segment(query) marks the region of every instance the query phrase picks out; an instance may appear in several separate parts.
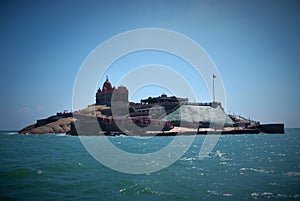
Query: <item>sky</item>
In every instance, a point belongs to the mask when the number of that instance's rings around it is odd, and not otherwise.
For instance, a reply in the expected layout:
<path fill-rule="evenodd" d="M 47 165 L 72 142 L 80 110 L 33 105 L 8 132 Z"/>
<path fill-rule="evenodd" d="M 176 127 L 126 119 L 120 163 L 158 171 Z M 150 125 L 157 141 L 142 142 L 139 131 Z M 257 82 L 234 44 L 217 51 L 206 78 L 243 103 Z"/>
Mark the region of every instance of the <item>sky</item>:
<path fill-rule="evenodd" d="M 299 91 L 300 57 L 300 4 L 296 1 L 289 0 L 285 1 L 268 0 L 260 1 L 216 1 L 212 0 L 204 1 L 96 1 L 57 1 L 44 0 L 38 1 L 18 1 L 10 0 L 0 2 L 0 83 L 1 103 L 0 130 L 18 130 L 34 122 L 40 118 L 44 118 L 64 110 L 72 110 L 72 94 L 77 75 L 83 63 L 89 54 L 99 45 L 115 35 L 131 30 L 147 28 L 158 28 L 170 30 L 183 34 L 198 43 L 207 53 L 215 64 L 221 77 L 216 77 L 223 80 L 226 95 L 226 113 L 239 114 L 264 123 L 285 123 L 285 127 L 300 127 L 300 113 L 299 109 L 300 97 Z M 208 93 L 209 86 L 205 86 L 202 80 L 195 77 L 189 66 L 181 60 L 165 53 L 152 51 L 144 51 L 129 55 L 115 62 L 106 73 L 113 85 L 117 84 L 120 78 L 134 66 L 156 63 L 169 66 L 173 68 L 194 86 L 198 86 L 196 91 L 197 97 L 194 101 L 209 102 L 211 98 Z M 135 93 L 130 92 L 131 101 L 170 92 L 161 88 L 148 86 Z M 102 85 L 105 77 L 99 77 L 99 84 L 95 88 Z M 86 97 L 92 104 L 95 97 Z"/>

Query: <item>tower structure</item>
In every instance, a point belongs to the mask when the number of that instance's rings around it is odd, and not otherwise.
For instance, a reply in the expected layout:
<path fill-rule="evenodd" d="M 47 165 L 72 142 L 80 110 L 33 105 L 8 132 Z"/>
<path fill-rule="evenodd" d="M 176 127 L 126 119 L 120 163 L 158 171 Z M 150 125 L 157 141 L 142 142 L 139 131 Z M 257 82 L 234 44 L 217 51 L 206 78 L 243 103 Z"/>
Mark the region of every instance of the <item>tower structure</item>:
<path fill-rule="evenodd" d="M 122 85 L 116 88 L 111 86 L 113 85 L 111 83 L 108 78 L 109 77 L 106 77 L 106 81 L 103 83 L 102 90 L 99 87 L 96 95 L 96 105 L 102 105 L 111 106 L 112 102 L 115 103 L 123 103 L 127 104 L 128 102 L 128 89 L 124 86 L 122 86 Z"/>

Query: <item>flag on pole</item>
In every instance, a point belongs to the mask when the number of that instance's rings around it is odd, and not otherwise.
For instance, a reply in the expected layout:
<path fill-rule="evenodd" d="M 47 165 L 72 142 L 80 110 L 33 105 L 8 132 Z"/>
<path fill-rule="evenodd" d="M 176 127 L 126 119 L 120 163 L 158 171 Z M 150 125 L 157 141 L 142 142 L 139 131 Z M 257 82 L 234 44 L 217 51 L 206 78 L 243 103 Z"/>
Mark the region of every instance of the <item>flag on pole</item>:
<path fill-rule="evenodd" d="M 213 74 L 213 78 L 216 78 L 216 75 Z"/>

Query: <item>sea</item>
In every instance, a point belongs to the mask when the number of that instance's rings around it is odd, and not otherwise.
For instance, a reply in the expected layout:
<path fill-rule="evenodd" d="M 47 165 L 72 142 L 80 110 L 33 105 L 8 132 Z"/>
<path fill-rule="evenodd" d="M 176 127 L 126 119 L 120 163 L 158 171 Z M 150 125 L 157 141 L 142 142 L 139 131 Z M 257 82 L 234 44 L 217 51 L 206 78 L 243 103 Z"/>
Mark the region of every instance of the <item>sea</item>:
<path fill-rule="evenodd" d="M 12 131 L 0 131 L 0 200 L 118 200 L 123 201 L 140 200 L 144 201 L 177 200 L 195 201 L 206 200 L 214 201 L 219 200 L 300 200 L 300 129 L 287 128 L 284 134 L 257 134 L 235 135 L 221 135 L 214 149 L 203 159 L 199 159 L 199 151 L 207 135 L 197 135 L 192 144 L 184 154 L 171 165 L 158 171 L 141 174 L 130 174 L 116 171 L 100 163 L 86 150 L 78 136 L 68 136 L 60 134 L 22 135 Z M 121 149 L 127 149 L 136 154 L 153 151 L 153 147 L 162 148 L 170 143 L 175 137 L 154 137 L 150 139 L 136 138 L 122 136 L 108 137 L 98 136 L 97 138 L 106 138 Z M 126 164 L 126 157 L 121 160 Z M 86 136 L 86 138 L 93 138 L 93 136 Z M 109 155 L 108 151 L 102 150 Z"/>

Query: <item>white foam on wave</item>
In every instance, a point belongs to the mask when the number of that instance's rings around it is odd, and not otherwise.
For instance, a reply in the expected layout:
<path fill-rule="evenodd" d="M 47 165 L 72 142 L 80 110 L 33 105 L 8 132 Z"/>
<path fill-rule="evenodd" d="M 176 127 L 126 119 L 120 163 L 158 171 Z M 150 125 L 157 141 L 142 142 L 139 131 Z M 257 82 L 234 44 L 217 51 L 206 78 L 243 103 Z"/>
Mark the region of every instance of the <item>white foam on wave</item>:
<path fill-rule="evenodd" d="M 16 135 L 20 133 L 17 132 L 8 132 L 4 134 L 11 135 Z"/>
<path fill-rule="evenodd" d="M 251 197 L 255 198 L 253 199 L 258 199 L 259 197 L 268 198 L 268 199 L 273 198 L 299 198 L 300 196 L 300 194 L 291 195 L 281 194 L 276 194 L 269 192 L 253 192 L 252 194 L 251 192 Z"/>
<path fill-rule="evenodd" d="M 220 195 L 220 193 L 214 190 L 208 190 L 207 192 L 214 195 Z"/>
<path fill-rule="evenodd" d="M 58 134 L 54 134 L 57 136 L 68 136 L 64 133 L 56 133 Z"/>
<path fill-rule="evenodd" d="M 216 158 L 218 158 L 222 161 L 230 161 L 233 160 L 225 156 L 227 155 L 227 154 L 220 151 L 221 150 L 216 150 L 216 152 L 211 154 L 213 155 L 212 156 Z"/>
<path fill-rule="evenodd" d="M 119 190 L 119 193 L 121 193 L 127 190 L 126 188 L 123 188 Z"/>
<path fill-rule="evenodd" d="M 215 190 L 208 190 L 207 192 L 213 195 L 219 196 L 220 195 L 226 197 L 230 197 L 234 196 L 230 193 L 222 193 Z"/>
<path fill-rule="evenodd" d="M 215 154 L 217 157 L 222 158 L 224 154 L 225 156 L 225 153 L 223 153 L 219 150 L 217 150 Z"/>
<path fill-rule="evenodd" d="M 281 186 L 281 185 L 275 182 L 271 182 L 270 184 L 269 182 L 269 185 L 274 186 Z"/>
<path fill-rule="evenodd" d="M 232 197 L 232 194 L 228 193 L 224 193 L 226 194 L 223 194 L 223 196 L 228 197 Z"/>
<path fill-rule="evenodd" d="M 194 157 L 190 157 L 186 158 L 188 157 L 184 157 L 179 160 L 186 161 L 191 161 L 198 160 L 198 158 Z"/>
<path fill-rule="evenodd" d="M 282 175 L 289 176 L 294 176 L 295 177 L 300 176 L 300 172 L 294 172 L 290 171 L 290 172 L 285 173 Z"/>
<path fill-rule="evenodd" d="M 262 169 L 250 168 L 242 168 L 239 170 L 244 171 L 252 171 L 262 173 L 269 174 L 270 173 L 274 173 L 274 171 L 272 170 L 267 170 L 260 168 Z"/>

